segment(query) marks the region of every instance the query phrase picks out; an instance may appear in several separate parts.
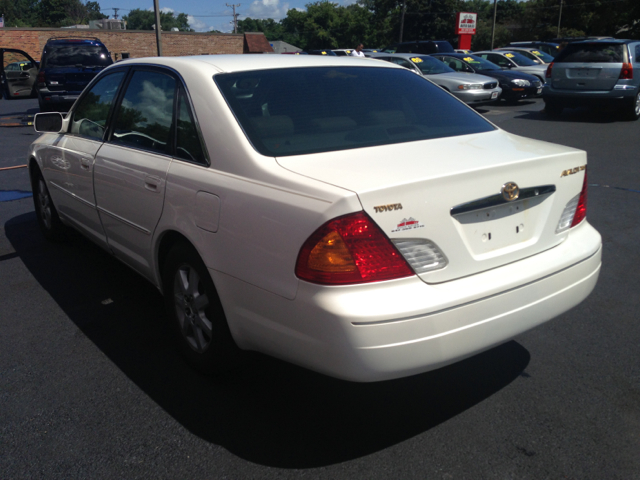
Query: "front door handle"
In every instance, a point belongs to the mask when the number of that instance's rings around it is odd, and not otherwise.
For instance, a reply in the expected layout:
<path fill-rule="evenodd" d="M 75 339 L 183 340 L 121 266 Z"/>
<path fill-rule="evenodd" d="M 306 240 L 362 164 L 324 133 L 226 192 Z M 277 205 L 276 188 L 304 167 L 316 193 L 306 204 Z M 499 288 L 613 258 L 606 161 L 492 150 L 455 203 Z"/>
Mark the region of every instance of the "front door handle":
<path fill-rule="evenodd" d="M 92 170 L 91 169 L 91 166 L 93 162 L 93 158 L 87 157 L 81 157 L 80 161 L 80 165 L 81 169 L 88 171 Z"/>
<path fill-rule="evenodd" d="M 159 189 L 162 182 L 162 180 L 160 177 L 152 175 L 147 175 L 145 178 L 145 188 L 151 191 L 157 192 Z"/>

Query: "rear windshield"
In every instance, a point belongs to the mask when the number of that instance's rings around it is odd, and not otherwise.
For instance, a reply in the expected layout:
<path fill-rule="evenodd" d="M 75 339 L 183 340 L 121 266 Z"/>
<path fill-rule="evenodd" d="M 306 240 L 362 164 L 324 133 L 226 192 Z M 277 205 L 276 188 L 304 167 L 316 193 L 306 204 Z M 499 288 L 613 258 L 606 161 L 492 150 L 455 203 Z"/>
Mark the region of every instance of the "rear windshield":
<path fill-rule="evenodd" d="M 563 62 L 570 63 L 621 63 L 626 62 L 624 51 L 625 44 L 588 43 L 584 44 L 580 43 L 573 43 L 566 46 L 558 55 L 554 61 L 558 63 Z"/>
<path fill-rule="evenodd" d="M 83 67 L 104 67 L 112 64 L 113 62 L 105 48 L 91 45 L 52 45 L 47 47 L 46 51 L 44 67 L 66 67 L 80 65 Z"/>
<path fill-rule="evenodd" d="M 287 156 L 407 142 L 492 131 L 494 127 L 481 116 L 431 82 L 405 69 L 360 67 L 312 67 L 253 71 L 215 75 L 215 80 L 236 117 L 256 150 L 266 156 Z"/>

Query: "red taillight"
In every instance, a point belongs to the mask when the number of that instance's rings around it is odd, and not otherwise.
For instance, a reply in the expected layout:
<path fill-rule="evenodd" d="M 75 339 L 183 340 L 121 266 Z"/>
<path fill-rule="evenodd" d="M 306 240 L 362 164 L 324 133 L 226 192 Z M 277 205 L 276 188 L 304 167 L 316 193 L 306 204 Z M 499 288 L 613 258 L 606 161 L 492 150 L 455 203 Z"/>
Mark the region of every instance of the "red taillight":
<path fill-rule="evenodd" d="M 548 78 L 552 78 L 552 74 L 553 62 L 549 64 L 547 69 L 546 72 L 545 77 Z"/>
<path fill-rule="evenodd" d="M 631 63 L 623 63 L 619 79 L 633 79 L 633 67 Z"/>
<path fill-rule="evenodd" d="M 374 282 L 411 276 L 415 274 L 393 244 L 365 212 L 359 212 L 339 217 L 326 223 L 313 233 L 301 248 L 297 260 L 295 272 L 299 278 L 310 282 L 328 285 L 338 285 Z"/>
<path fill-rule="evenodd" d="M 40 84 L 44 85 L 45 83 L 45 73 L 41 71 L 40 71 L 37 76 L 37 83 Z"/>
<path fill-rule="evenodd" d="M 578 203 L 570 229 L 571 228 L 577 225 L 586 218 L 587 200 L 587 172 L 585 169 L 585 172 L 582 190 L 579 197 Z"/>

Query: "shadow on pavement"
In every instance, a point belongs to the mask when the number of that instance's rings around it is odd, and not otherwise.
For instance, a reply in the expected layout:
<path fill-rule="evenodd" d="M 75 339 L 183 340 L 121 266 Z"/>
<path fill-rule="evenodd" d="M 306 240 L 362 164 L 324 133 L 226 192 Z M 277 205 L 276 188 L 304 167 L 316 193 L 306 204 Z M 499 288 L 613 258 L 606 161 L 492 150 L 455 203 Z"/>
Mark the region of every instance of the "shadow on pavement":
<path fill-rule="evenodd" d="M 5 224 L 6 235 L 26 267 L 64 312 L 101 351 L 144 392 L 188 430 L 206 441 L 220 445 L 239 457 L 258 464 L 284 468 L 309 468 L 339 463 L 373 453 L 418 435 L 456 416 L 501 390 L 521 374 L 531 360 L 528 351 L 514 341 L 440 370 L 403 379 L 370 384 L 357 384 L 334 379 L 258 354 L 253 354 L 249 367 L 232 379 L 219 381 L 201 376 L 186 366 L 174 350 L 165 321 L 161 296 L 153 286 L 96 246 L 78 236 L 63 244 L 49 244 L 39 234 L 34 213 L 16 216 Z"/>
<path fill-rule="evenodd" d="M 562 123 L 589 123 L 600 124 L 622 122 L 626 122 L 621 113 L 615 109 L 601 108 L 589 108 L 585 107 L 575 108 L 565 108 L 561 114 L 554 116 L 550 116 L 543 112 L 544 104 L 542 104 L 540 109 L 524 111 L 519 115 L 514 118 L 529 120 L 548 121 Z"/>

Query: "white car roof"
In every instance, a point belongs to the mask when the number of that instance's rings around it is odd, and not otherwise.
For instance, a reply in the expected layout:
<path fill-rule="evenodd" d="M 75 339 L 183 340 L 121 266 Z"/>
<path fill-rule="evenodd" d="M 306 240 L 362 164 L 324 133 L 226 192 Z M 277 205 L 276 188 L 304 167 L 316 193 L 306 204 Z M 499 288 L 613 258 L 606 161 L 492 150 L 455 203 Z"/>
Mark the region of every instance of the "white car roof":
<path fill-rule="evenodd" d="M 211 69 L 212 74 L 226 72 L 234 72 L 256 70 L 283 68 L 333 66 L 351 66 L 389 68 L 403 68 L 390 64 L 381 64 L 381 62 L 355 57 L 300 55 L 251 55 L 245 54 L 243 55 L 208 55 L 173 57 L 149 57 L 124 60 L 114 65 L 122 65 L 126 63 L 161 65 L 168 66 L 180 71 L 182 67 L 193 68 L 197 65 L 201 69 Z"/>

